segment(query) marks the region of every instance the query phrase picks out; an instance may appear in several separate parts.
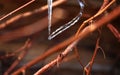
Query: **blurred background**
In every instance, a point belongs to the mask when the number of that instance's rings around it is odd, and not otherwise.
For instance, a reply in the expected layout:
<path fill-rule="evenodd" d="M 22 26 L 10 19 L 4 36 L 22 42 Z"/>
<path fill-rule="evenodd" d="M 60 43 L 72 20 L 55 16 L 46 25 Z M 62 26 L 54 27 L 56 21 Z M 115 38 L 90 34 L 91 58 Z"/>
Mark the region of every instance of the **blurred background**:
<path fill-rule="evenodd" d="M 1 28 L 0 31 L 0 56 L 3 56 L 9 53 L 11 53 L 20 48 L 24 45 L 25 41 L 29 38 L 32 39 L 32 45 L 28 52 L 24 58 L 20 63 L 13 71 L 15 71 L 15 70 L 36 58 L 40 55 L 44 54 L 47 50 L 59 43 L 65 40 L 76 33 L 77 30 L 83 21 L 95 14 L 99 9 L 103 1 L 104 0 L 84 0 L 84 4 L 85 6 L 82 17 L 80 19 L 76 24 L 65 31 L 51 40 L 48 40 L 48 31 L 47 27 L 48 23 L 48 11 L 46 10 L 38 12 L 36 11 L 45 5 L 47 4 L 47 0 L 36 0 L 36 1 L 20 10 L 8 17 L 0 21 L 0 25 L 2 26 L 7 25 L 5 28 Z M 105 26 L 101 28 L 101 30 L 100 45 L 104 51 L 106 56 L 105 60 L 102 51 L 98 51 L 97 55 L 94 62 L 91 75 L 120 75 L 120 42 L 106 26 Z M 53 25 L 52 30 L 53 31 L 59 27 L 59 26 L 63 25 L 73 19 L 80 11 L 81 10 L 77 1 L 78 0 L 68 0 L 68 1 L 61 4 L 53 8 L 52 25 Z M 67 56 L 71 56 L 71 58 L 66 62 L 61 63 L 59 67 L 56 67 L 52 68 L 44 73 L 44 75 L 83 75 L 84 73 L 79 63 L 76 58 L 72 58 L 72 55 L 74 55 L 74 52 L 72 52 Z M 86 66 L 90 60 L 94 51 L 95 46 L 98 34 L 98 31 L 94 31 L 96 32 L 89 34 L 91 35 L 87 37 L 80 41 L 78 45 L 77 46 L 79 51 L 80 59 L 83 65 Z M 30 1 L 31 0 L 0 0 L 0 17 L 2 17 L 12 11 L 26 3 Z M 56 52 L 56 53 L 50 56 L 44 60 L 33 66 L 26 71 L 26 75 L 33 75 L 38 69 L 54 59 L 55 59 L 60 52 Z M 0 59 L 0 75 L 4 75 L 2 74 L 8 69 L 15 59 L 16 59 L 17 55 L 4 59 Z M 120 32 L 120 17 L 117 17 L 115 20 L 111 21 L 111 22 Z M 108 12 L 112 10 L 117 5 L 119 5 L 119 1 L 117 0 L 117 2 L 111 6 L 111 7 L 108 11 Z M 17 19 L 15 19 L 19 17 L 21 18 Z"/>

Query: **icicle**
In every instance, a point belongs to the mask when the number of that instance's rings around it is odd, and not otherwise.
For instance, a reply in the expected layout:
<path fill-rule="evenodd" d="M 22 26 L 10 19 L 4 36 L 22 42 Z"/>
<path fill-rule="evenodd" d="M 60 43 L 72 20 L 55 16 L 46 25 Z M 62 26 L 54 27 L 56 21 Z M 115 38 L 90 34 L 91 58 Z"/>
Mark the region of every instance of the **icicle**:
<path fill-rule="evenodd" d="M 78 21 L 82 15 L 83 10 L 84 6 L 83 2 L 80 0 L 78 0 L 80 8 L 81 9 L 78 15 L 70 21 L 67 23 L 61 26 L 53 32 L 51 34 L 50 31 L 51 33 L 51 25 L 50 27 L 51 24 L 51 20 L 50 22 L 48 29 L 49 28 L 50 28 L 49 31 L 50 35 L 49 35 L 48 39 L 51 40 L 52 39 L 64 31 L 72 26 L 77 22 L 78 22 Z M 52 8 L 48 8 L 51 9 L 51 12 L 50 10 L 51 14 L 49 13 L 49 15 L 53 15 L 52 14 Z M 51 19 L 51 16 L 49 16 L 50 20 L 49 18 L 50 21 Z M 50 0 L 48 0 L 48 1 L 49 1 Z"/>
<path fill-rule="evenodd" d="M 47 0 L 48 4 L 48 33 L 50 37 L 51 33 L 51 24 L 52 20 L 51 22 L 52 18 L 52 0 Z"/>

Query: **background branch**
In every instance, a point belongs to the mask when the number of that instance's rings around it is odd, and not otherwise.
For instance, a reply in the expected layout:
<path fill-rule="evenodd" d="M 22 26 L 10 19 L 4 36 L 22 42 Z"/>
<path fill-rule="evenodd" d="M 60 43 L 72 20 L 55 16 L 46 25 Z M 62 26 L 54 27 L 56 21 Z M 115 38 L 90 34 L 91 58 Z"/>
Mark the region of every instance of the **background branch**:
<path fill-rule="evenodd" d="M 15 69 L 15 68 L 25 56 L 28 52 L 28 50 L 31 46 L 31 42 L 30 39 L 28 39 L 25 44 L 22 48 L 18 49 L 19 51 L 23 51 L 21 52 L 20 53 L 17 58 L 8 69 L 3 75 L 9 75 L 12 70 Z"/>

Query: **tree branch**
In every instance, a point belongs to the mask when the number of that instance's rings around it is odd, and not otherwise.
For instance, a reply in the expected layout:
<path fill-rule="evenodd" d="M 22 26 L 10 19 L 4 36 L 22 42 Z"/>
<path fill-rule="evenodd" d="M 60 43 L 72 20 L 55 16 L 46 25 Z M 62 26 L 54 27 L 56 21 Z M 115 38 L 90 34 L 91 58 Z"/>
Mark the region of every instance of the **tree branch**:
<path fill-rule="evenodd" d="M 108 24 L 107 26 L 109 29 L 114 35 L 118 40 L 119 42 L 120 40 L 120 34 L 116 28 L 111 24 Z"/>
<path fill-rule="evenodd" d="M 20 62 L 25 56 L 28 52 L 28 50 L 31 46 L 31 42 L 30 39 L 28 39 L 25 44 L 24 46 L 17 50 L 22 51 L 22 53 L 21 51 L 18 57 L 12 64 L 8 69 L 3 75 L 9 75 L 9 74 Z"/>

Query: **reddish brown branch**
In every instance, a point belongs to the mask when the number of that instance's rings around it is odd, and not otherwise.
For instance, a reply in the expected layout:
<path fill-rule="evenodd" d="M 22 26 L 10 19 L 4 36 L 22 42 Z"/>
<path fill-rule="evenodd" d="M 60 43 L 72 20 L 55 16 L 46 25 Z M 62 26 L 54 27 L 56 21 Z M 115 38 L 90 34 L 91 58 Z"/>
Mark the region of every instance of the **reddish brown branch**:
<path fill-rule="evenodd" d="M 99 40 L 101 39 L 98 38 L 96 43 L 96 47 L 95 48 L 94 53 L 91 60 L 87 65 L 85 68 L 84 66 L 84 68 L 86 75 L 90 75 L 90 71 L 91 72 L 94 61 L 97 54 L 97 52 L 99 48 Z"/>
<path fill-rule="evenodd" d="M 98 37 L 95 48 L 93 55 L 90 62 L 87 64 L 88 65 L 84 67 L 84 70 L 86 75 L 90 75 L 92 69 L 93 63 L 94 65 L 95 58 L 99 49 L 102 50 L 104 56 L 105 58 L 105 54 L 103 50 L 99 45 L 100 38 Z"/>
<path fill-rule="evenodd" d="M 28 39 L 25 43 L 25 45 L 20 48 L 12 53 L 9 53 L 4 56 L 1 56 L 0 59 L 3 59 L 11 57 L 16 55 L 20 52 L 24 51 L 24 48 L 25 50 L 28 45 L 29 43 L 30 45 L 30 39 Z"/>
<path fill-rule="evenodd" d="M 82 68 L 83 70 L 84 67 L 80 59 L 80 57 L 77 47 L 73 48 L 75 49 L 75 53 L 76 57 Z"/>
<path fill-rule="evenodd" d="M 118 40 L 119 42 L 120 40 L 120 34 L 116 28 L 111 24 L 108 24 L 107 26 L 114 35 Z"/>
<path fill-rule="evenodd" d="M 80 25 L 79 29 L 78 29 L 76 34 L 79 34 L 80 31 L 87 25 L 87 23 L 94 19 L 95 18 L 102 14 L 105 11 L 115 2 L 115 0 L 111 0 L 111 2 L 109 2 L 108 4 L 107 3 L 108 1 L 107 0 L 104 0 L 103 4 L 100 9 L 96 14 L 92 16 L 93 16 L 86 20 Z M 107 5 L 106 4 L 107 4 Z"/>
<path fill-rule="evenodd" d="M 103 0 L 103 3 L 99 11 L 100 11 L 105 7 L 108 5 L 109 1 L 110 0 Z"/>
<path fill-rule="evenodd" d="M 5 75 L 9 75 L 9 74 L 20 62 L 25 56 L 28 52 L 28 50 L 31 46 L 31 42 L 30 39 L 28 39 L 25 44 L 24 46 L 17 50 L 19 51 L 23 51 L 21 52 L 20 53 L 18 57 L 12 64 L 4 74 Z"/>
<path fill-rule="evenodd" d="M 0 17 L 0 21 L 4 19 L 18 11 L 23 8 L 34 2 L 36 0 L 32 0 L 27 3 L 18 8 L 11 12 L 1 18 Z"/>

